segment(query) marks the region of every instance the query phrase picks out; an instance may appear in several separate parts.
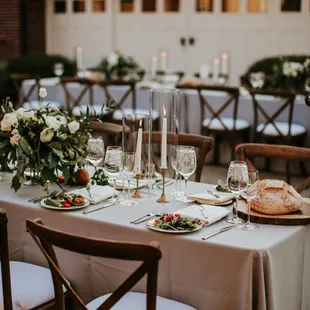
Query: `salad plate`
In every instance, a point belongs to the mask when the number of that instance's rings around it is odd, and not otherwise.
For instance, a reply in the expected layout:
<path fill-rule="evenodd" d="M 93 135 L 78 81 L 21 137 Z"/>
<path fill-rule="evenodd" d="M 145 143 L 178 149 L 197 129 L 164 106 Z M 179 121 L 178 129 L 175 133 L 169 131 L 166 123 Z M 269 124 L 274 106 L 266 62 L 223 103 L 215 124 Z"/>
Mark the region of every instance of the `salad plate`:
<path fill-rule="evenodd" d="M 153 219 L 148 222 L 147 225 L 148 228 L 159 232 L 175 234 L 181 234 L 194 232 L 199 230 L 203 227 L 203 223 L 199 219 L 190 217 L 183 216 L 179 214 L 164 214 L 159 218 Z"/>
<path fill-rule="evenodd" d="M 64 194 L 54 196 L 47 198 L 43 199 L 40 203 L 42 207 L 49 209 L 61 211 L 70 211 L 80 209 L 87 207 L 90 203 L 88 200 L 83 197 L 83 196 L 72 193 L 62 193 Z"/>

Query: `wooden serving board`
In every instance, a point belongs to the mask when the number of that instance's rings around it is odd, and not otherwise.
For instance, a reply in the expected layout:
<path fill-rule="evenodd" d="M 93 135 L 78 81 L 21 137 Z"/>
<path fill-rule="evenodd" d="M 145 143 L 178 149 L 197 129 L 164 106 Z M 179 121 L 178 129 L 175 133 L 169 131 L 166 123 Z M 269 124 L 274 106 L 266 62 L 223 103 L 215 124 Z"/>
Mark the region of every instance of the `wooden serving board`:
<path fill-rule="evenodd" d="M 251 210 L 250 214 L 252 222 L 261 224 L 284 225 L 305 225 L 310 224 L 310 198 L 303 198 L 303 205 L 301 209 L 293 213 L 284 215 L 270 215 L 264 214 Z M 239 217 L 245 220 L 247 219 L 247 205 L 244 200 L 240 200 L 238 204 L 238 213 Z"/>

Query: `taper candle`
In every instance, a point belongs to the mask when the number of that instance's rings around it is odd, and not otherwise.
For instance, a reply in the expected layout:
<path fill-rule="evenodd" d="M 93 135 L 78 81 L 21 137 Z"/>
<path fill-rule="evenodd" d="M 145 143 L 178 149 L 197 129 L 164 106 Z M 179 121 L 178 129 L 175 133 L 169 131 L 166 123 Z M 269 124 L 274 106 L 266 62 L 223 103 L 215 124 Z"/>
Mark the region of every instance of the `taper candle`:
<path fill-rule="evenodd" d="M 164 106 L 163 108 L 163 114 L 162 127 L 162 131 L 161 150 L 161 169 L 167 169 L 167 125 L 166 110 Z"/>

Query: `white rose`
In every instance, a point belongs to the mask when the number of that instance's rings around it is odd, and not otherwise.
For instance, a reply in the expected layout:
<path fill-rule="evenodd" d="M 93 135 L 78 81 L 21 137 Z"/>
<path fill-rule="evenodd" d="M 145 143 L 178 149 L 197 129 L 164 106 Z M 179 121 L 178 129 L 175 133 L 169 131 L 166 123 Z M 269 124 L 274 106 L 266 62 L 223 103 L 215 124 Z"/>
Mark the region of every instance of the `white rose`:
<path fill-rule="evenodd" d="M 5 114 L 1 122 L 1 130 L 6 131 L 11 131 L 11 127 L 13 126 L 16 127 L 18 123 L 18 119 L 15 113 L 9 113 Z"/>
<path fill-rule="evenodd" d="M 16 134 L 11 137 L 10 138 L 10 142 L 12 146 L 17 146 L 19 143 L 20 138 L 21 140 L 21 136 L 18 134 Z"/>
<path fill-rule="evenodd" d="M 80 125 L 77 121 L 73 121 L 69 123 L 68 126 L 70 133 L 73 134 L 78 130 L 79 130 L 80 126 Z"/>
<path fill-rule="evenodd" d="M 117 64 L 118 60 L 118 55 L 114 52 L 112 53 L 108 56 L 107 60 L 110 66 L 113 66 Z"/>
<path fill-rule="evenodd" d="M 60 128 L 61 124 L 54 116 L 47 116 L 45 120 L 46 123 L 48 127 L 55 129 L 53 130 L 58 130 Z"/>
<path fill-rule="evenodd" d="M 18 116 L 16 117 L 20 117 L 18 118 L 22 117 L 23 113 L 27 110 L 21 107 L 20 109 L 19 107 L 19 109 L 15 111 L 15 114 Z"/>
<path fill-rule="evenodd" d="M 44 98 L 47 96 L 47 90 L 46 89 L 41 87 L 39 90 L 39 97 L 43 99 Z"/>
<path fill-rule="evenodd" d="M 61 115 L 57 115 L 56 118 L 58 122 L 62 125 L 66 125 L 67 124 L 67 120 L 66 117 L 65 117 Z"/>
<path fill-rule="evenodd" d="M 26 110 L 26 112 L 25 110 L 21 116 L 21 118 L 31 119 L 33 120 L 37 120 L 37 118 L 35 114 L 35 111 L 31 110 Z"/>
<path fill-rule="evenodd" d="M 45 128 L 40 134 L 40 140 L 43 142 L 50 142 L 52 139 L 54 135 L 53 131 L 49 128 Z"/>

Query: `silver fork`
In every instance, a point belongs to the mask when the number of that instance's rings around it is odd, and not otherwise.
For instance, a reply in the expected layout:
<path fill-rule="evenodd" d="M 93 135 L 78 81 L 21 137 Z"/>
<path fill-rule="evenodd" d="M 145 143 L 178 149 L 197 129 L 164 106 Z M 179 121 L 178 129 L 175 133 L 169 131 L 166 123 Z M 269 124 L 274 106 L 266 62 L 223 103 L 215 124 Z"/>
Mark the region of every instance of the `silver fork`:
<path fill-rule="evenodd" d="M 155 212 L 151 212 L 144 214 L 141 216 L 129 222 L 132 224 L 138 224 L 143 222 L 152 217 L 156 216 L 160 216 L 163 214 L 161 213 L 160 212 L 160 208 L 158 208 Z"/>
<path fill-rule="evenodd" d="M 207 192 L 216 198 L 218 198 L 219 200 L 220 196 L 213 192 L 211 189 L 207 189 Z"/>
<path fill-rule="evenodd" d="M 208 219 L 208 216 L 203 206 L 201 205 L 199 205 L 199 209 L 200 209 L 205 219 Z"/>

